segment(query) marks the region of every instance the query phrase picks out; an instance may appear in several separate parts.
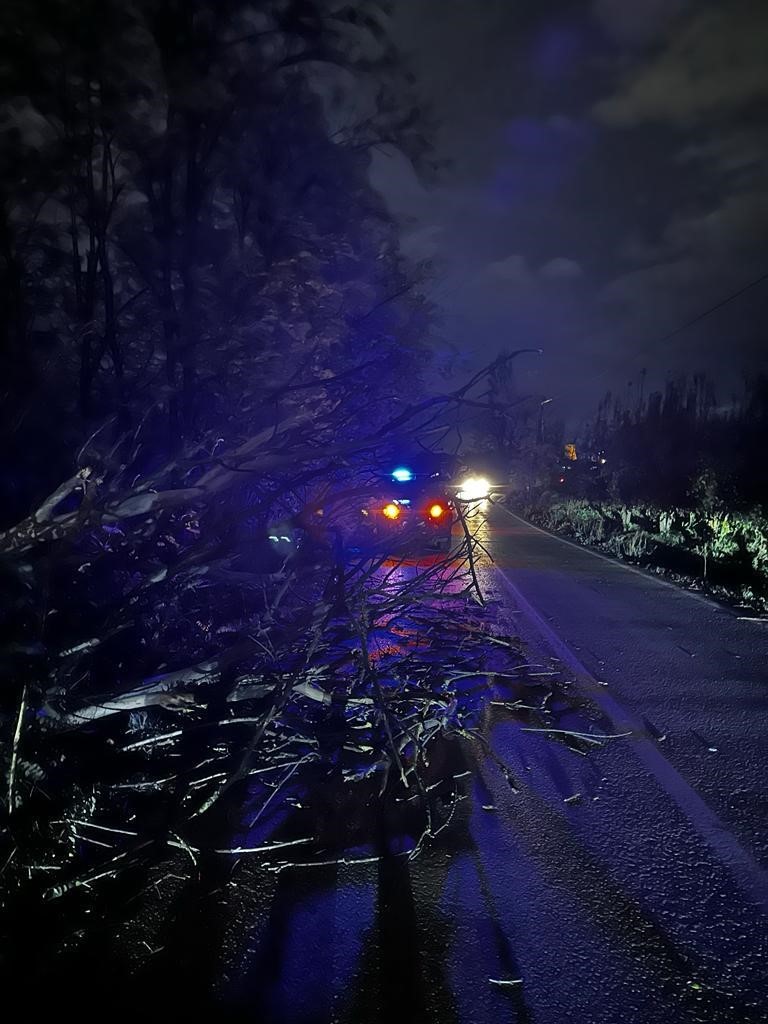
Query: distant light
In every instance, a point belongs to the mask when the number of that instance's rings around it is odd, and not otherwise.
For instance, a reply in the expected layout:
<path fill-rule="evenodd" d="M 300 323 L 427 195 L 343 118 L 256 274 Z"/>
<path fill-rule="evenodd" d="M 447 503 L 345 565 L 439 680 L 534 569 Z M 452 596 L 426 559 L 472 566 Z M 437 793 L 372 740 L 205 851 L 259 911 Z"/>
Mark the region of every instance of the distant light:
<path fill-rule="evenodd" d="M 413 480 L 413 473 L 408 467 L 398 467 L 393 471 L 392 476 L 393 479 L 398 482 L 407 482 Z"/>
<path fill-rule="evenodd" d="M 443 515 L 445 510 L 442 505 L 437 503 L 430 506 L 429 513 L 430 517 L 437 519 Z"/>
<path fill-rule="evenodd" d="M 461 500 L 470 501 L 482 500 L 488 498 L 491 486 L 488 480 L 482 477 L 468 477 L 462 484 L 456 496 Z"/>
<path fill-rule="evenodd" d="M 391 520 L 397 519 L 401 513 L 400 507 L 394 503 L 389 503 L 382 510 L 384 515 Z"/>

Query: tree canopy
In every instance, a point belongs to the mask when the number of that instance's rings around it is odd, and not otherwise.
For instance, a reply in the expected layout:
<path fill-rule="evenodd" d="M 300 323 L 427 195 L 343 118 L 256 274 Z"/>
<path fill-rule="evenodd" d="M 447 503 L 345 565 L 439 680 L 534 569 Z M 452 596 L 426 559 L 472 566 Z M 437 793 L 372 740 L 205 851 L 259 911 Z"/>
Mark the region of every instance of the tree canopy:
<path fill-rule="evenodd" d="M 416 289 L 418 272 L 400 257 L 396 229 L 366 178 L 370 147 L 383 138 L 424 152 L 407 99 L 407 82 L 386 35 L 386 13 L 379 4 L 316 2 L 144 2 L 39 0 L 6 4 L 0 14 L 0 36 L 10 43 L 0 74 L 0 303 L 4 310 L 0 354 L 3 388 L 1 435 L 18 453 L 11 480 L 4 480 L 5 514 L 10 522 L 56 482 L 76 449 L 98 424 L 112 417 L 115 435 L 150 415 L 158 449 L 173 448 L 214 428 L 218 433 L 251 429 L 269 392 L 301 369 L 324 376 L 366 362 L 375 381 L 370 402 L 381 408 L 422 366 L 430 309 Z M 35 392 L 35 416 L 29 414 L 29 393 Z"/>

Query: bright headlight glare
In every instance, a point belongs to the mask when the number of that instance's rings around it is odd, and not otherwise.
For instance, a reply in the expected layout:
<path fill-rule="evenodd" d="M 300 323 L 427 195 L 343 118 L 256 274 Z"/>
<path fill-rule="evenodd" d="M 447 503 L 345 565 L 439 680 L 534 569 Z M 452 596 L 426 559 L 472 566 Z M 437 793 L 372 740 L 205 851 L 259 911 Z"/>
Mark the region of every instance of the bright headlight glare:
<path fill-rule="evenodd" d="M 480 477 L 468 477 L 462 484 L 457 495 L 460 500 L 469 501 L 486 499 L 489 495 L 490 491 L 490 483 L 486 478 Z"/>

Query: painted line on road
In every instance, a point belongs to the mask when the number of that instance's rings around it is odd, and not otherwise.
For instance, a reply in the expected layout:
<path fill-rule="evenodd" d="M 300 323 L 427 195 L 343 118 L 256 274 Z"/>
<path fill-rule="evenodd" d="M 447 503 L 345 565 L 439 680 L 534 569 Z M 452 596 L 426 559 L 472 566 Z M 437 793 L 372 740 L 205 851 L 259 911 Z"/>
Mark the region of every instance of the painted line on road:
<path fill-rule="evenodd" d="M 580 552 L 601 560 L 614 567 L 636 575 L 643 579 L 671 589 L 677 593 L 695 600 L 706 605 L 711 609 L 736 617 L 730 610 L 707 596 L 696 592 L 687 590 L 663 578 L 629 565 L 622 561 L 570 540 L 527 521 L 501 504 L 494 504 L 492 508 L 499 509 L 522 525 L 543 535 L 548 538 L 573 548 Z"/>
<path fill-rule="evenodd" d="M 705 843 L 728 868 L 744 890 L 760 905 L 764 912 L 768 912 L 768 874 L 742 845 L 701 796 L 677 771 L 648 736 L 645 724 L 603 689 L 596 678 L 583 664 L 578 657 L 547 623 L 504 572 L 498 569 L 500 579 L 527 619 L 552 653 L 575 673 L 576 680 L 590 685 L 589 699 L 601 709 L 617 733 L 629 727 L 636 736 L 627 740 L 639 760 L 671 798 Z"/>

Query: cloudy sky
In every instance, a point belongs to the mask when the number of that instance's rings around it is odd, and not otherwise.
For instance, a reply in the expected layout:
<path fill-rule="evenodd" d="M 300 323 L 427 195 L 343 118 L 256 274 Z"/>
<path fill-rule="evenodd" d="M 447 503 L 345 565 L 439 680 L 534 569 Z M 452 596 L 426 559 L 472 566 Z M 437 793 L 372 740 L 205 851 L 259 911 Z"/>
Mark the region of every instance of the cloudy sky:
<path fill-rule="evenodd" d="M 718 381 L 721 399 L 727 402 L 744 372 L 764 368 L 768 282 L 666 342 L 664 336 L 768 270 L 768 3 L 761 0 L 400 0 L 395 29 L 438 125 L 434 139 L 438 156 L 449 162 L 436 185 L 424 185 L 401 154 L 378 153 L 373 178 L 403 225 L 405 246 L 414 257 L 432 260 L 431 293 L 441 309 L 443 334 L 475 365 L 506 347 L 541 346 L 546 355 L 520 374 L 521 387 L 556 397 L 563 413 L 578 418 L 608 388 L 625 393 L 644 366 L 652 383 L 662 383 L 669 372 L 708 370 Z"/>

